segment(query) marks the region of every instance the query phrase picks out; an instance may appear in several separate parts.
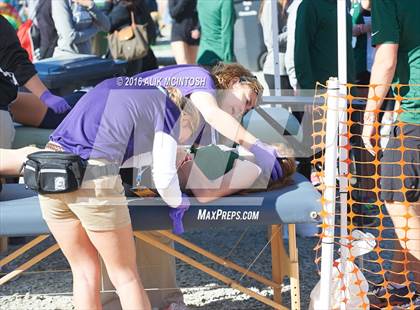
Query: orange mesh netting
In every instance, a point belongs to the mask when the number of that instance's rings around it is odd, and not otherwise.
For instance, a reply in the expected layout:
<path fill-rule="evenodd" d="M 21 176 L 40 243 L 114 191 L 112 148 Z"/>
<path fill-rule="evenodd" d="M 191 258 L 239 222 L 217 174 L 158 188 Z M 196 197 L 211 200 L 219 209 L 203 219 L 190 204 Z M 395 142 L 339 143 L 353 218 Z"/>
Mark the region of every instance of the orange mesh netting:
<path fill-rule="evenodd" d="M 344 163 L 348 171 L 344 173 L 337 168 L 337 182 L 334 186 L 336 191 L 335 213 L 328 212 L 325 207 L 328 201 L 324 194 L 328 186 L 323 182 L 325 175 L 325 161 L 327 110 L 327 101 L 332 99 L 325 86 L 318 85 L 315 98 L 322 103 L 313 107 L 313 148 L 315 156 L 312 162 L 317 169 L 316 173 L 321 182 L 319 189 L 322 193 L 322 219 L 320 240 L 316 248 L 316 264 L 321 262 L 321 242 L 331 226 L 325 219 L 330 216 L 335 216 L 334 233 L 334 260 L 340 257 L 339 249 L 343 245 L 349 249 L 348 261 L 353 262 L 357 265 L 369 284 L 369 292 L 362 290 L 357 268 L 350 270 L 339 269 L 336 260 L 333 266 L 336 271 L 334 281 L 340 281 L 340 289 L 344 292 L 349 285 L 360 288 L 353 298 L 360 298 L 359 309 L 370 309 L 364 297 L 369 297 L 371 309 L 390 309 L 394 306 L 403 304 L 408 305 L 407 309 L 420 309 L 414 301 L 420 291 L 420 266 L 419 262 L 420 236 L 419 175 L 411 172 L 419 171 L 420 139 L 418 132 L 420 124 L 412 123 L 408 124 L 399 120 L 407 99 L 404 95 L 409 89 L 420 85 L 391 85 L 394 91 L 388 93 L 380 110 L 375 110 L 376 120 L 373 125 L 376 131 L 373 136 L 372 143 L 375 155 L 371 155 L 366 149 L 362 140 L 363 116 L 366 106 L 367 93 L 374 94 L 367 99 L 379 102 L 380 98 L 376 94 L 376 86 L 364 86 L 347 84 L 347 105 L 346 109 L 347 119 L 344 123 L 347 127 L 345 145 L 338 145 L 338 153 L 347 151 L 347 159 L 343 160 L 337 159 L 337 163 Z M 371 233 L 376 244 L 371 252 L 355 258 L 351 251 L 353 238 L 351 234 L 355 229 Z M 348 185 L 346 212 L 347 216 L 347 236 L 341 236 L 340 210 L 340 177 L 347 181 Z M 393 195 L 386 197 L 402 197 L 400 202 L 386 207 L 382 196 L 385 191 L 384 181 L 394 183 L 393 189 L 386 187 L 386 192 Z M 346 273 L 353 273 L 353 277 L 347 277 L 353 283 L 345 283 Z M 349 297 L 343 293 L 341 302 L 347 303 Z M 397 284 L 403 285 L 397 290 L 391 290 Z M 383 156 L 392 152 L 392 160 L 386 160 L 391 156 Z M 420 103 L 420 98 L 410 98 L 411 101 L 416 100 Z M 420 111 L 413 111 L 413 116 Z M 378 292 L 378 285 L 383 288 Z M 411 129 L 407 130 L 409 124 Z"/>

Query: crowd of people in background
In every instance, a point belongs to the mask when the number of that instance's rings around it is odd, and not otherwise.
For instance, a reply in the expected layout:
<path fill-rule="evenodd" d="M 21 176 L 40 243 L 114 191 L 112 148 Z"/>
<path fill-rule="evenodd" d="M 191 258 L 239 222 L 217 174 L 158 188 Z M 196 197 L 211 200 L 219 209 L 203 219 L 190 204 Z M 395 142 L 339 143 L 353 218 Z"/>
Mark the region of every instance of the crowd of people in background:
<path fill-rule="evenodd" d="M 25 20 L 32 19 L 33 25 L 30 29 L 36 53 L 35 59 L 40 59 L 69 54 L 88 54 L 109 55 L 106 47 L 96 48 L 108 33 L 119 31 L 131 23 L 130 11 L 134 12 L 136 24 L 147 25 L 147 39 L 150 44 L 154 43 L 162 25 L 167 19 L 172 24 L 170 37 L 173 54 L 177 64 L 197 64 L 211 67 L 218 62 L 232 62 L 236 61 L 234 52 L 235 20 L 240 17 L 235 13 L 234 1 L 220 1 L 180 0 L 162 1 L 158 4 L 166 7 L 159 21 L 151 17 L 159 15 L 158 10 L 162 11 L 155 0 L 83 0 L 71 1 L 27 0 L 25 1 L 1 1 L 0 11 L 17 29 Z M 282 89 L 313 89 L 316 81 L 324 82 L 331 76 L 337 75 L 336 24 L 336 1 L 322 0 L 314 2 L 298 0 L 278 0 L 277 4 L 278 10 L 278 36 L 280 71 Z M 373 50 L 370 46 L 370 13 L 363 1 L 354 0 L 349 9 L 348 22 L 349 72 L 348 77 L 350 82 L 365 82 L 369 80 L 369 70 L 373 61 Z M 252 40 L 263 40 L 267 51 L 262 69 L 269 89 L 274 89 L 274 74 L 272 20 L 272 1 L 261 0 L 259 6 L 255 27 L 262 27 L 262 36 L 258 38 L 249 38 L 250 44 Z M 152 47 L 144 58 L 130 62 L 130 75 L 156 68 L 157 64 Z M 236 35 L 247 35 L 243 33 Z"/>
<path fill-rule="evenodd" d="M 170 37 L 172 51 L 177 64 L 197 64 L 210 69 L 220 63 L 232 63 L 236 61 L 234 47 L 236 13 L 233 0 L 172 0 L 166 1 L 144 0 L 0 0 L 0 12 L 17 32 L 28 20 L 33 25 L 27 29 L 34 45 L 28 47 L 35 61 L 52 57 L 67 57 L 82 54 L 95 54 L 102 57 L 112 57 L 107 47 L 107 34 L 123 33 L 125 28 L 133 23 L 145 26 L 145 39 L 148 45 L 146 56 L 129 60 L 127 75 L 131 76 L 158 68 L 158 62 L 153 51 L 153 44 L 159 39 L 165 18 L 172 23 Z M 314 90 L 317 82 L 324 83 L 330 78 L 338 75 L 337 25 L 337 0 L 260 0 L 255 27 L 261 27 L 262 38 L 247 38 L 251 46 L 255 40 L 262 40 L 266 48 L 266 57 L 262 67 L 265 81 L 272 96 L 275 86 L 274 45 L 278 45 L 281 88 L 299 96 L 302 90 Z M 415 16 L 409 11 L 420 12 L 419 2 L 404 0 L 352 0 L 348 2 L 347 27 L 347 64 L 348 82 L 362 85 L 375 84 L 390 84 L 393 80 L 404 84 L 420 84 L 419 64 L 420 60 L 420 16 Z M 414 150 L 404 159 L 416 163 L 410 166 L 404 164 L 405 173 L 418 178 L 407 178 L 406 183 L 397 185 L 385 178 L 381 182 L 383 190 L 395 191 L 403 186 L 413 189 L 406 195 L 383 194 L 383 198 L 396 228 L 401 226 L 402 201 L 410 201 L 409 211 L 413 216 L 408 226 L 418 233 L 409 238 L 418 239 L 419 225 L 419 167 L 419 89 L 404 89 L 404 96 L 413 97 L 400 103 L 403 113 L 400 120 L 405 124 L 405 129 L 392 128 L 392 136 L 403 135 Z M 38 78 L 32 64 L 19 53 L 12 55 L 0 55 L 0 73 L 13 72 L 17 78 L 11 81 L 30 90 L 38 101 L 59 114 L 66 112 L 71 108 L 63 98 L 51 94 Z M 411 262 L 407 268 L 412 271 L 415 282 L 414 288 L 408 286 L 406 279 L 394 274 L 403 267 L 396 264 L 387 273 L 387 281 L 376 290 L 379 304 L 385 302 L 383 297 L 389 293 L 395 301 L 407 302 L 407 296 L 400 296 L 402 292 L 412 292 L 408 301 L 418 306 L 420 302 L 419 275 L 419 241 L 404 242 L 406 237 L 401 229 L 397 230 L 398 248 L 406 247 Z M 389 86 L 363 93 L 369 98 L 380 96 L 379 102 L 369 101 L 364 120 L 364 142 L 367 150 L 371 150 L 372 123 L 376 120 L 373 112 L 379 108 L 389 91 Z M 12 129 L 11 119 L 0 113 L 1 120 L 0 147 L 10 148 L 13 132 L 4 130 L 6 122 Z M 272 20 L 272 1 L 276 1 L 277 8 L 278 36 L 273 35 Z M 162 281 L 175 288 L 174 267 L 168 267 L 169 276 Z M 384 152 L 384 158 L 389 162 L 397 161 L 395 153 Z M 173 262 L 167 257 L 160 257 L 161 265 L 173 266 Z M 179 290 L 173 290 L 175 303 L 182 303 Z M 384 167 L 382 173 L 392 177 L 400 174 L 388 172 Z M 0 47 L 8 39 L 1 34 Z M 169 305 L 173 300 L 165 299 Z M 273 43 L 273 37 L 279 38 Z"/>

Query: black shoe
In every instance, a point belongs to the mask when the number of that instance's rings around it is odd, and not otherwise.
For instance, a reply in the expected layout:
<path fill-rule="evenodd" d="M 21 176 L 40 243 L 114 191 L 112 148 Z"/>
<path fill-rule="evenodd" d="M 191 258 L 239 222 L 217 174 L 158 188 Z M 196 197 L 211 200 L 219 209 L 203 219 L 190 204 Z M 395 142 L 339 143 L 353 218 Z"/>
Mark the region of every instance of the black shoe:
<path fill-rule="evenodd" d="M 416 292 L 409 302 L 398 307 L 397 309 L 410 309 L 419 310 L 420 308 L 420 294 L 417 292 Z"/>
<path fill-rule="evenodd" d="M 384 308 L 389 309 L 390 305 L 394 309 L 420 309 L 418 304 L 415 304 L 420 302 L 417 292 L 410 299 L 410 292 L 408 287 L 396 284 L 389 283 L 387 287 L 381 286 L 379 285 L 374 287 L 369 296 L 370 305 L 370 309 L 380 309 Z M 414 303 L 414 308 L 410 308 Z M 384 297 L 388 296 L 389 298 Z M 408 306 L 408 308 L 405 307 Z"/>
<path fill-rule="evenodd" d="M 395 295 L 404 296 L 408 294 L 409 294 L 409 288 L 406 286 L 390 282 L 389 282 L 386 288 L 383 285 L 379 284 L 373 287 L 371 291 L 371 293 L 378 297 L 383 297 L 387 292 L 388 291 L 391 295 Z"/>

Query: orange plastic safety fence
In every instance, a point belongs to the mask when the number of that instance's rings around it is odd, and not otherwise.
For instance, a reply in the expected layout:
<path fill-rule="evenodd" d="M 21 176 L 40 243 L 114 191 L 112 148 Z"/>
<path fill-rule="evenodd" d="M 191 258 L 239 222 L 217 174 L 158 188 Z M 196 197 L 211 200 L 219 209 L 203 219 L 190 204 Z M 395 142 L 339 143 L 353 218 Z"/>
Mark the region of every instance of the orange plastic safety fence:
<path fill-rule="evenodd" d="M 414 301 L 420 293 L 420 206 L 419 202 L 420 154 L 420 126 L 419 122 L 420 98 L 404 98 L 409 89 L 416 88 L 420 89 L 420 85 L 393 85 L 380 107 L 368 112 L 373 112 L 376 119 L 363 121 L 367 102 L 380 104 L 382 100 L 377 94 L 379 88 L 390 87 L 385 85 L 362 85 L 347 84 L 346 127 L 346 145 L 338 145 L 338 153 L 347 151 L 348 157 L 342 162 L 346 167 L 348 172 L 344 174 L 337 168 L 334 236 L 334 259 L 340 258 L 339 249 L 342 245 L 342 240 L 346 240 L 345 247 L 349 250 L 347 260 L 358 267 L 352 269 L 340 268 L 339 260 L 335 260 L 333 268 L 334 281 L 339 281 L 339 289 L 344 292 L 351 284 L 353 292 L 351 297 L 343 293 L 340 302 L 348 303 L 350 298 L 361 300 L 357 309 L 390 309 L 397 305 L 405 305 L 407 309 L 415 309 L 418 304 Z M 318 168 L 316 173 L 321 182 L 319 189 L 322 193 L 322 219 L 332 216 L 325 207 L 328 201 L 325 195 L 326 185 L 323 181 L 325 177 L 325 164 L 327 109 L 327 101 L 332 99 L 325 86 L 318 85 L 315 98 L 323 104 L 313 106 L 313 145 L 314 157 L 312 163 L 314 167 Z M 370 252 L 362 256 L 354 257 L 352 250 L 354 238 L 351 233 L 357 230 L 372 234 L 369 241 L 376 243 Z M 340 236 L 340 177 L 348 183 L 347 192 L 347 236 Z M 328 232 L 329 224 L 324 220 L 320 226 L 321 230 L 319 242 L 316 248 L 316 262 L 319 266 L 321 258 L 321 242 Z M 363 139 L 363 127 L 370 124 L 375 128 L 371 139 Z M 358 270 L 362 273 L 369 285 L 369 291 L 364 291 Z M 367 150 L 366 141 L 371 141 L 373 154 Z M 408 108 L 414 121 L 407 122 L 407 114 Z M 337 167 L 340 165 L 340 156 L 337 160 Z M 354 291 L 355 286 L 359 291 Z"/>

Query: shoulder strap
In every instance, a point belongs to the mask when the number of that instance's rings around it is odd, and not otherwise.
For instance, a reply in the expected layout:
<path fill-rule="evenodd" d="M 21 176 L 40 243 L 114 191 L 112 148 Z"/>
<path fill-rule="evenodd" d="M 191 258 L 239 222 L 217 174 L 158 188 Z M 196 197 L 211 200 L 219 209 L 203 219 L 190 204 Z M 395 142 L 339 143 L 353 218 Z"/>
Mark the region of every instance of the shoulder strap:
<path fill-rule="evenodd" d="M 135 18 L 133 10 L 130 10 L 131 22 L 131 26 L 134 27 L 136 26 Z"/>

